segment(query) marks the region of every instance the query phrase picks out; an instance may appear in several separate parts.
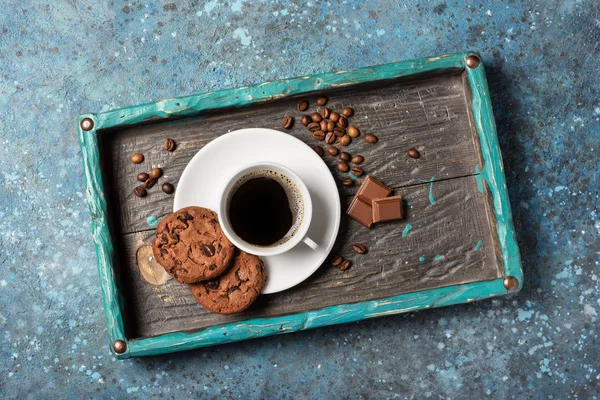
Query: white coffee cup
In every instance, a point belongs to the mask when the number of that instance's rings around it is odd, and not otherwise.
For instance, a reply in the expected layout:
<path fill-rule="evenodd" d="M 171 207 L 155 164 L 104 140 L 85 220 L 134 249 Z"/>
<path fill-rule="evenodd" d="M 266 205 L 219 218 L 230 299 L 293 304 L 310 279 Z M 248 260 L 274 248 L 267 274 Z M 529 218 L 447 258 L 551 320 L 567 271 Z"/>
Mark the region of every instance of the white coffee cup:
<path fill-rule="evenodd" d="M 293 248 L 302 241 L 314 250 L 318 248 L 317 244 L 306 235 L 309 228 L 312 216 L 312 203 L 309 191 L 304 183 L 294 172 L 280 164 L 268 162 L 260 162 L 247 165 L 236 172 L 227 180 L 222 190 L 217 212 L 222 230 L 231 242 L 240 249 L 248 253 L 260 256 L 269 256 L 283 253 Z M 267 176 L 276 180 L 286 191 L 292 214 L 292 226 L 286 234 L 279 240 L 271 245 L 261 246 L 247 242 L 236 233 L 232 226 L 229 215 L 229 206 L 232 197 L 240 186 L 252 178 Z"/>

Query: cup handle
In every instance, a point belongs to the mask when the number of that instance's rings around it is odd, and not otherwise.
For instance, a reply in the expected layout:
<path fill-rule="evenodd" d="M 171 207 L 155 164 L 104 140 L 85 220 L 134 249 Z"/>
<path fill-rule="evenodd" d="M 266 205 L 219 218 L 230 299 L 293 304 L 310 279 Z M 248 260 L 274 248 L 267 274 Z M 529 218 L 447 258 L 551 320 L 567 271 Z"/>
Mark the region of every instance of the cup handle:
<path fill-rule="evenodd" d="M 312 250 L 317 250 L 319 246 L 317 246 L 319 245 L 307 236 L 305 236 L 302 240 L 305 244 L 309 246 Z"/>

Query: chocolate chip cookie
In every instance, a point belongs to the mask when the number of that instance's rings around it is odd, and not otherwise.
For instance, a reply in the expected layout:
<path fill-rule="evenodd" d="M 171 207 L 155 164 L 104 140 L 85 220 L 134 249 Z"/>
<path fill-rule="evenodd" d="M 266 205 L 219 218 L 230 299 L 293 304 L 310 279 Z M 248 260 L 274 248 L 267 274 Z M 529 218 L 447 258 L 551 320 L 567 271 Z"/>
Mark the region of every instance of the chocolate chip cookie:
<path fill-rule="evenodd" d="M 221 230 L 216 213 L 208 209 L 197 207 L 188 207 L 177 211 L 164 218 L 158 226 L 156 232 L 156 237 L 152 243 L 154 256 L 157 262 L 163 266 L 167 272 L 179 282 L 188 284 L 215 278 L 223 273 L 228 267 L 235 252 L 235 247 L 227 238 Z"/>
<path fill-rule="evenodd" d="M 242 311 L 250 306 L 257 298 L 265 284 L 267 277 L 266 271 L 263 263 L 258 256 L 251 255 L 240 250 L 238 250 L 228 271 L 221 276 L 213 280 L 201 282 L 189 285 L 190 290 L 200 304 L 210 311 L 221 314 L 232 314 Z"/>

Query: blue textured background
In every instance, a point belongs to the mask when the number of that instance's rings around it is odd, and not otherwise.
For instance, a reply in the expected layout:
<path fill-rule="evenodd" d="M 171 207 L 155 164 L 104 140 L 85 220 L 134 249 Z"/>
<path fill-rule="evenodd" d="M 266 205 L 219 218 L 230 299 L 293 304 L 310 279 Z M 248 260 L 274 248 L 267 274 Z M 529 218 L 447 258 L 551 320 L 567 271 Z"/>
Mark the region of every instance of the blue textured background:
<path fill-rule="evenodd" d="M 0 0 L 0 397 L 14 398 L 159 396 L 174 397 L 205 394 L 209 397 L 271 398 L 301 397 L 452 398 L 506 398 L 528 396 L 538 398 L 600 398 L 599 324 L 600 188 L 600 4 L 596 1 L 483 2 L 469 7 L 460 2 L 378 1 L 307 2 L 185 1 L 179 3 L 72 0 L 51 2 Z M 119 362 L 109 352 L 84 189 L 84 178 L 75 131 L 75 116 L 154 100 L 294 76 L 382 63 L 465 50 L 480 50 L 486 65 L 527 282 L 521 294 L 484 302 L 379 319 L 166 356 Z"/>

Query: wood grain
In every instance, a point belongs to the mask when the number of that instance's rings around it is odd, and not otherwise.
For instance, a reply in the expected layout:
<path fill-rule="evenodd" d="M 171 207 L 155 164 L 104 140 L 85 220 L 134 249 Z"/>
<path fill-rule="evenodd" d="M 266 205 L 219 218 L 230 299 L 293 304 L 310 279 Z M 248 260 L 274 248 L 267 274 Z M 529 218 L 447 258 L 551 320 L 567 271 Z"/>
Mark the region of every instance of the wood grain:
<path fill-rule="evenodd" d="M 430 183 L 396 189 L 396 193 L 405 197 L 407 219 L 403 221 L 385 223 L 368 230 L 349 218 L 345 218 L 332 255 L 340 254 L 354 262 L 349 270 L 342 272 L 326 263 L 307 281 L 285 292 L 264 296 L 247 312 L 231 316 L 223 316 L 207 312 L 195 300 L 186 287 L 170 278 L 164 285 L 152 284 L 146 281 L 140 271 L 136 257 L 138 248 L 149 245 L 154 236 L 152 231 L 133 233 L 124 236 L 121 258 L 124 262 L 122 281 L 126 287 L 124 292 L 128 293 L 125 320 L 129 322 L 129 337 L 148 337 L 181 330 L 192 331 L 219 324 L 259 317 L 282 315 L 334 305 L 382 298 L 409 292 L 470 282 L 495 279 L 502 276 L 502 265 L 496 254 L 495 234 L 487 220 L 487 194 L 479 192 L 474 177 L 465 177 L 432 183 L 432 192 L 436 204 L 429 203 Z M 366 255 L 355 254 L 349 246 L 357 241 L 369 247 Z M 413 226 L 406 236 L 401 235 L 408 222 Z M 479 250 L 474 250 L 481 239 L 482 244 Z M 343 198 L 348 206 L 350 196 Z"/>
<path fill-rule="evenodd" d="M 417 184 L 432 177 L 436 180 L 473 175 L 478 158 L 474 143 L 474 132 L 468 111 L 463 79 L 460 74 L 412 81 L 396 80 L 354 86 L 324 92 L 329 97 L 328 108 L 339 111 L 346 106 L 354 107 L 355 113 L 349 122 L 361 130 L 362 134 L 343 150 L 355 154 L 362 154 L 366 160 L 362 166 L 368 174 L 373 174 L 390 186 L 399 187 Z M 225 133 L 242 128 L 261 127 L 283 130 L 280 124 L 284 115 L 293 115 L 296 120 L 293 129 L 285 131 L 312 146 L 318 144 L 300 122 L 301 115 L 318 110 L 314 103 L 314 97 L 308 97 L 312 104 L 305 113 L 297 111 L 296 103 L 304 97 L 288 98 L 244 108 L 209 113 L 197 118 L 151 125 L 142 125 L 100 134 L 101 154 L 106 163 L 105 178 L 112 184 L 104 186 L 112 190 L 107 195 L 111 209 L 120 211 L 113 219 L 121 221 L 120 231 L 127 233 L 148 229 L 146 218 L 150 215 L 161 217 L 171 212 L 173 198 L 161 192 L 159 184 L 168 181 L 175 185 L 188 162 L 205 144 Z M 147 171 L 156 166 L 163 168 L 165 175 L 146 197 L 141 199 L 134 196 L 132 190 L 137 185 L 136 174 Z M 162 149 L 165 138 L 173 138 L 177 143 L 177 150 L 171 154 Z M 145 154 L 145 163 L 137 165 L 131 163 L 130 157 L 137 152 Z M 363 140 L 364 133 L 374 133 L 380 138 L 377 144 L 368 144 Z M 416 147 L 422 155 L 417 161 L 408 157 L 407 150 Z M 334 168 L 337 161 L 336 157 L 324 156 L 334 175 L 338 173 Z M 339 186 L 343 194 L 352 193 L 357 188 L 349 189 Z"/>

